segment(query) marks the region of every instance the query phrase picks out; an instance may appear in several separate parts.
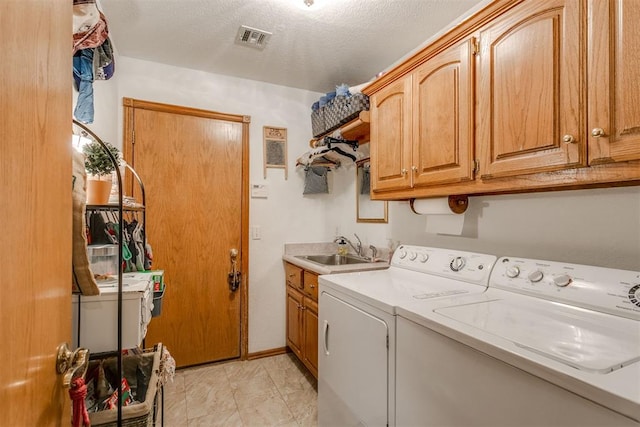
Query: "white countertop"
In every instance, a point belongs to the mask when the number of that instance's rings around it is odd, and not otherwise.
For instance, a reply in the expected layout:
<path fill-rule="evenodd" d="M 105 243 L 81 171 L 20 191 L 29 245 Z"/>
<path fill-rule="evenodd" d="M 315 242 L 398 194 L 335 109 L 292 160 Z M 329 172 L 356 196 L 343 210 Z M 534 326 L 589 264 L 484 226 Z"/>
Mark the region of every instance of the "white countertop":
<path fill-rule="evenodd" d="M 326 274 L 342 273 L 385 269 L 389 267 L 389 262 L 383 261 L 356 264 L 336 265 L 323 265 L 301 258 L 297 256 L 312 255 L 331 255 L 337 253 L 337 244 L 329 242 L 321 243 L 297 243 L 285 244 L 284 249 L 283 260 L 304 269 L 321 275 Z M 351 255 L 356 255 L 354 254 L 350 252 Z"/>

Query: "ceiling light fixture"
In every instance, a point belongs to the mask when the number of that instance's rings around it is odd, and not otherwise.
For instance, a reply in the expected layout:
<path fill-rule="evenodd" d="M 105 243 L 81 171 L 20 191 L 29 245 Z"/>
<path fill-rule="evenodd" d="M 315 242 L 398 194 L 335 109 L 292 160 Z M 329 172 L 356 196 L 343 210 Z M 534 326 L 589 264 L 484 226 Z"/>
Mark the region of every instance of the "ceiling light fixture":
<path fill-rule="evenodd" d="M 310 7 L 314 4 L 314 0 L 304 0 L 304 4 L 308 7 Z"/>

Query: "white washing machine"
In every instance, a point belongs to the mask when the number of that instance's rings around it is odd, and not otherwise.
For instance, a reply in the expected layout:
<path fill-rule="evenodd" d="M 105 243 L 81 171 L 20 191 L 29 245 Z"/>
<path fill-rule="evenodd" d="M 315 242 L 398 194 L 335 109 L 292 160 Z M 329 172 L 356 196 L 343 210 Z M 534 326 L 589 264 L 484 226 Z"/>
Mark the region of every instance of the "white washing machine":
<path fill-rule="evenodd" d="M 397 306 L 412 301 L 435 300 L 453 295 L 479 294 L 485 291 L 490 271 L 495 261 L 496 256 L 459 251 L 406 245 L 398 248 L 388 269 L 383 270 L 319 276 L 319 337 L 318 422 L 320 426 L 395 426 L 395 319 Z"/>
<path fill-rule="evenodd" d="M 435 302 L 409 302 L 397 308 L 396 425 L 480 426 L 640 426 L 640 272 L 618 270 L 549 261 L 504 257 L 495 262 L 486 293 Z"/>

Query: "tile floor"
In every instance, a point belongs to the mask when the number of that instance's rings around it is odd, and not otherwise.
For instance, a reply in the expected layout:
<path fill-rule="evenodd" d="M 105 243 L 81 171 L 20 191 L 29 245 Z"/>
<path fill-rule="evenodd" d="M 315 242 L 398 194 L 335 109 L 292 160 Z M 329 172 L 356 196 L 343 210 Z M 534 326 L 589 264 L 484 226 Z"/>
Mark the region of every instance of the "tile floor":
<path fill-rule="evenodd" d="M 169 382 L 165 387 L 164 396 L 165 402 L 164 423 L 165 427 L 224 426 L 260 427 L 267 426 L 317 426 L 317 382 L 292 353 L 248 361 L 234 361 L 211 365 L 177 370 L 173 384 Z"/>

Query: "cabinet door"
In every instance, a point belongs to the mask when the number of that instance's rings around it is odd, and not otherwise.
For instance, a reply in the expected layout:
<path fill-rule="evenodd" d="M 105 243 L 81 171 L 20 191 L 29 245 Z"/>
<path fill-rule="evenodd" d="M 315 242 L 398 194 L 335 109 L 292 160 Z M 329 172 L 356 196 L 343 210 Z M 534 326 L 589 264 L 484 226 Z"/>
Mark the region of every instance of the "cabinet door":
<path fill-rule="evenodd" d="M 411 171 L 414 176 L 414 187 L 464 181 L 472 179 L 472 170 L 474 131 L 473 64 L 473 40 L 469 40 L 459 45 L 449 48 L 426 62 L 415 71 L 413 77 L 413 143 Z"/>
<path fill-rule="evenodd" d="M 290 287 L 287 287 L 287 318 L 286 322 L 287 332 L 287 344 L 296 355 L 300 358 L 302 358 L 302 331 L 302 324 L 303 320 L 302 315 L 303 299 L 303 295 Z"/>
<path fill-rule="evenodd" d="M 305 298 L 305 304 L 303 312 L 304 321 L 303 322 L 304 327 L 303 354 L 303 360 L 305 364 L 316 378 L 318 377 L 318 307 L 317 303 L 313 302 L 309 298 Z"/>
<path fill-rule="evenodd" d="M 373 191 L 381 191 L 408 188 L 412 185 L 409 170 L 410 166 L 411 148 L 411 78 L 409 76 L 392 83 L 371 96 L 371 135 L 370 150 Z"/>
<path fill-rule="evenodd" d="M 593 165 L 614 162 L 640 159 L 640 93 L 638 86 L 640 79 L 640 32 L 636 29 L 640 18 L 640 1 L 590 0 L 589 5 L 589 31 L 588 62 L 589 66 L 588 95 L 588 112 L 589 163 Z"/>
<path fill-rule="evenodd" d="M 584 37 L 583 1 L 575 0 L 525 0 L 481 30 L 478 100 L 478 142 L 481 154 L 481 178 L 509 176 L 579 167 L 586 165 L 586 138 L 583 131 L 584 115 L 582 78 L 585 66 L 581 53 Z"/>

